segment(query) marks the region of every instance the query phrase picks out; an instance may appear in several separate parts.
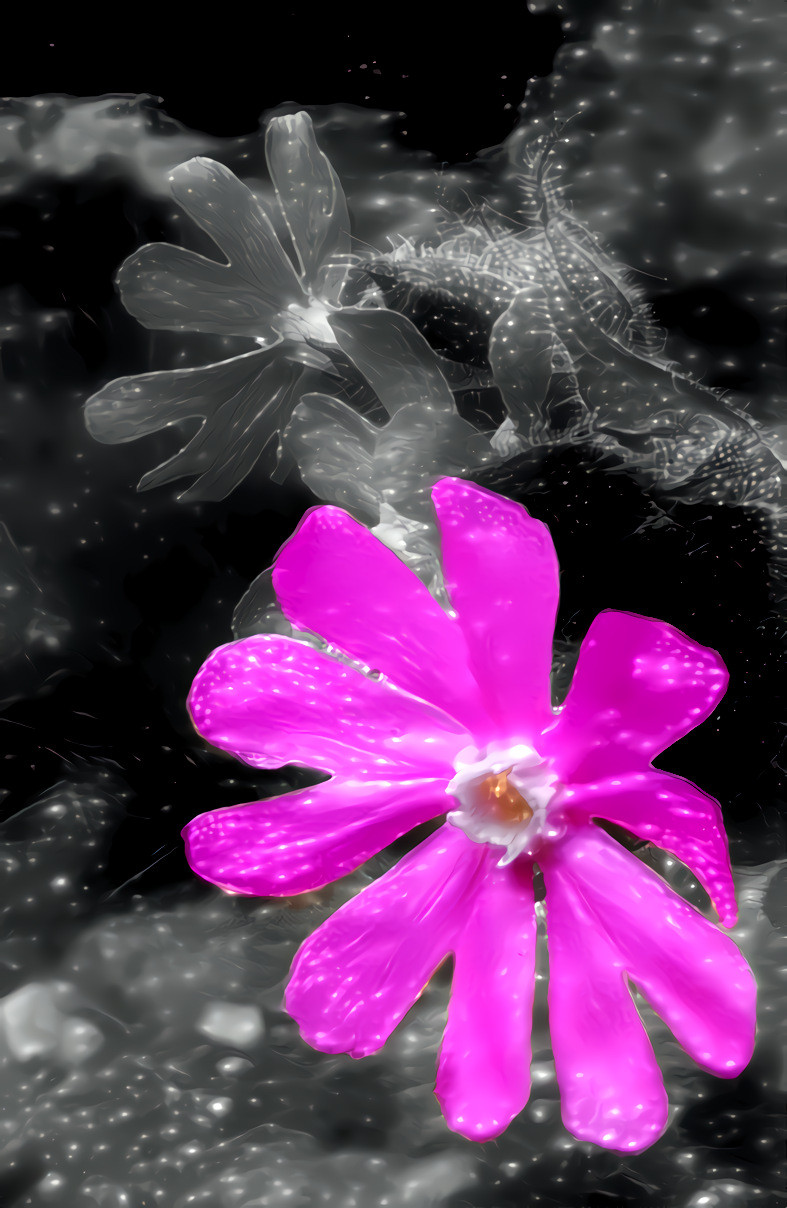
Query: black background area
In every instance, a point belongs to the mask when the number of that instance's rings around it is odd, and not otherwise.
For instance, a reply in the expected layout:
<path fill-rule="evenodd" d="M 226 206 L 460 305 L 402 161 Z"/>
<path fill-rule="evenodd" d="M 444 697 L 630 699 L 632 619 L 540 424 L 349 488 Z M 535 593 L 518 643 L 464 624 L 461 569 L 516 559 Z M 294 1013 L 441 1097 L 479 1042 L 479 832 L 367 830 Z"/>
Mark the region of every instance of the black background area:
<path fill-rule="evenodd" d="M 529 77 L 548 74 L 564 34 L 555 14 L 532 15 L 523 3 L 495 5 L 494 19 L 445 4 L 347 5 L 329 3 L 255 7 L 216 15 L 215 25 L 190 16 L 187 9 L 174 21 L 164 5 L 164 20 L 128 20 L 119 25 L 85 28 L 64 10 L 16 33 L 3 49 L 2 93 L 14 96 L 61 92 L 77 96 L 146 92 L 161 97 L 166 113 L 184 124 L 213 135 L 236 136 L 256 131 L 262 111 L 289 100 L 306 106 L 346 103 L 403 113 L 402 141 L 450 164 L 471 157 L 482 147 L 496 145 L 510 132 Z"/>

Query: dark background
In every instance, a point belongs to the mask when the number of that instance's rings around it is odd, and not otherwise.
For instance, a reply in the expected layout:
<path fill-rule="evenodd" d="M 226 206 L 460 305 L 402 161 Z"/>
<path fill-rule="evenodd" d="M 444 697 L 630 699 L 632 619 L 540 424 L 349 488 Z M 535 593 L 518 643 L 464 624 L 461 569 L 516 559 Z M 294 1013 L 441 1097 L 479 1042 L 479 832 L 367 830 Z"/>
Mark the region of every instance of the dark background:
<path fill-rule="evenodd" d="M 496 4 L 494 22 L 472 13 L 461 17 L 446 5 L 406 3 L 390 7 L 349 4 L 258 6 L 232 21 L 216 11 L 211 24 L 165 14 L 148 28 L 130 21 L 110 29 L 77 23 L 64 10 L 11 37 L 3 49 L 3 94 L 12 95 L 63 92 L 78 96 L 148 92 L 162 98 L 164 111 L 180 122 L 213 135 L 236 136 L 257 130 L 261 112 L 287 100 L 309 105 L 348 103 L 407 114 L 403 139 L 413 147 L 429 149 L 438 159 L 452 164 L 500 141 L 510 132 L 529 77 L 549 73 L 556 49 L 566 37 L 555 14 L 531 15 L 523 3 Z"/>

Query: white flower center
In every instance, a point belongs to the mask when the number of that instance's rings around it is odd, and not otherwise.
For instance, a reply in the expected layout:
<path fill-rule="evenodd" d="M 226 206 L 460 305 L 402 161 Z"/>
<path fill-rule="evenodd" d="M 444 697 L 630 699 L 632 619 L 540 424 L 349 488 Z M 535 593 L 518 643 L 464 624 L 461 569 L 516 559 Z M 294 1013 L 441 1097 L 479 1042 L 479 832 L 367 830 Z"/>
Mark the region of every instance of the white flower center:
<path fill-rule="evenodd" d="M 318 299 L 310 297 L 307 305 L 293 303 L 280 313 L 276 325 L 282 337 L 299 340 L 314 339 L 324 344 L 335 345 L 336 339 L 328 321 L 328 315 L 333 312 L 327 305 Z"/>
<path fill-rule="evenodd" d="M 550 806 L 559 788 L 556 774 L 550 771 L 550 765 L 530 745 L 521 744 L 504 749 L 487 748 L 483 753 L 471 747 L 461 752 L 455 763 L 456 774 L 445 790 L 459 806 L 447 814 L 448 822 L 460 828 L 475 842 L 496 845 L 506 849 L 498 863 L 502 867 L 521 855 L 534 856 L 545 840 L 556 838 L 563 831 L 556 818 L 550 818 Z"/>

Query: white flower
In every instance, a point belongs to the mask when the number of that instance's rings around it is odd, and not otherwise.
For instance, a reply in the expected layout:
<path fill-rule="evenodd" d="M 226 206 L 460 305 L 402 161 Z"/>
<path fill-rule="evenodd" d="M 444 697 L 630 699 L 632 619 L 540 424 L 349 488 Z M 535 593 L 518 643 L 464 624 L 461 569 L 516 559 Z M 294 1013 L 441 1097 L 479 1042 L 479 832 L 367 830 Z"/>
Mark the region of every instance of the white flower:
<path fill-rule="evenodd" d="M 310 118 L 304 113 L 271 119 L 266 135 L 266 158 L 278 203 L 292 241 L 297 267 L 280 243 L 268 212 L 251 190 L 223 165 L 200 156 L 175 168 L 170 179 L 173 195 L 187 213 L 214 241 L 225 262 L 211 259 L 184 248 L 162 243 L 145 245 L 122 265 L 117 280 L 125 308 L 147 328 L 249 338 L 260 348 L 207 366 L 122 377 L 108 384 L 86 403 L 86 423 L 93 437 L 105 443 L 125 443 L 189 418 L 202 417 L 202 427 L 180 452 L 142 478 L 140 490 L 190 475 L 198 479 L 184 494 L 205 499 L 222 499 L 248 474 L 265 449 L 275 442 L 303 388 L 304 371 L 331 363 L 314 344 L 335 344 L 327 316 L 338 309 L 347 271 L 350 237 L 346 199 L 332 166 L 317 145 Z"/>

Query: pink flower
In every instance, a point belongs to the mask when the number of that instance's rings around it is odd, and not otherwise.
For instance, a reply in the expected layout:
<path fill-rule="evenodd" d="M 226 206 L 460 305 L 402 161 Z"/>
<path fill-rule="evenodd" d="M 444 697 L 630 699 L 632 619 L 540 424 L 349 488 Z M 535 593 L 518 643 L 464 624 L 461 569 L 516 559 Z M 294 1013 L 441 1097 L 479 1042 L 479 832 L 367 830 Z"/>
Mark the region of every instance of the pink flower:
<path fill-rule="evenodd" d="M 305 893 L 344 875 L 413 827 L 449 812 L 445 824 L 325 922 L 299 949 L 287 988 L 286 1005 L 308 1043 L 323 1051 L 361 1057 L 381 1048 L 448 953 L 455 962 L 449 1014 L 438 1063 L 436 1092 L 450 1128 L 479 1141 L 501 1133 L 528 1100 L 536 927 L 532 875 L 534 861 L 544 873 L 550 966 L 549 1007 L 552 1042 L 565 1126 L 577 1137 L 622 1152 L 639 1152 L 659 1137 L 667 1122 L 667 1100 L 660 1072 L 628 986 L 634 982 L 694 1060 L 718 1076 L 734 1076 L 750 1061 L 755 1031 L 755 986 L 750 970 L 733 942 L 593 821 L 608 820 L 667 850 L 690 868 L 707 890 L 725 927 L 736 922 L 734 890 L 719 805 L 687 781 L 653 768 L 651 760 L 709 716 L 723 694 L 728 676 L 719 656 L 663 622 L 611 610 L 597 616 L 582 645 L 571 691 L 558 712 L 550 704 L 552 637 L 558 598 L 558 564 L 548 530 L 517 504 L 461 480 L 444 477 L 433 489 L 452 613 L 444 612 L 417 577 L 365 528 L 335 506 L 313 509 L 278 555 L 272 578 L 283 611 L 296 628 L 317 633 L 330 645 L 327 653 L 281 635 L 259 635 L 218 648 L 198 673 L 188 702 L 196 727 L 207 740 L 257 768 L 299 763 L 331 773 L 331 780 L 285 796 L 205 813 L 185 827 L 188 860 L 198 875 L 234 893 L 265 895 Z"/>

